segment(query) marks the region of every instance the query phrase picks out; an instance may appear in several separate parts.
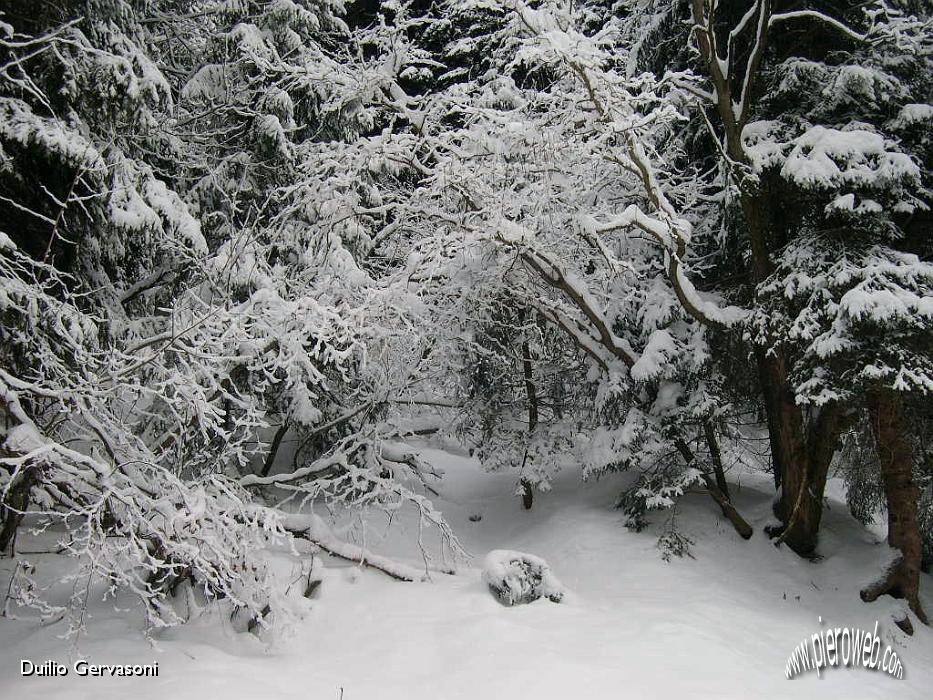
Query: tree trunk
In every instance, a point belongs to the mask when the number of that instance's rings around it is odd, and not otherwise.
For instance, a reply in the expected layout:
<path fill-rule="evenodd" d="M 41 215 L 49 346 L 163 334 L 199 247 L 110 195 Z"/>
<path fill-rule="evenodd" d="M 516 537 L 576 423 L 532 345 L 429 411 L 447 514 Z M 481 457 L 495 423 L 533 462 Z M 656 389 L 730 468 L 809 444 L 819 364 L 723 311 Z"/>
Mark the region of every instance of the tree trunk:
<path fill-rule="evenodd" d="M 753 533 L 753 528 L 747 523 L 728 498 L 709 474 L 701 470 L 701 477 L 709 495 L 720 507 L 723 514 L 730 522 L 740 536 L 744 539 L 749 539 Z M 684 440 L 676 439 L 675 446 L 687 464 L 692 465 L 696 463 L 696 458 L 693 452 Z"/>
<path fill-rule="evenodd" d="M 521 495 L 523 508 L 527 510 L 531 509 L 533 505 L 533 489 L 530 481 L 523 477 L 520 481 L 520 485 L 522 490 Z"/>
<path fill-rule="evenodd" d="M 783 523 L 779 529 L 769 531 L 801 556 L 812 557 L 816 549 L 826 480 L 839 432 L 842 412 L 838 405 L 831 404 L 820 409 L 818 419 L 808 425 L 789 379 L 789 360 L 781 347 L 766 348 L 760 345 L 755 347 L 755 355 L 766 413 L 775 484 L 780 494 L 774 509 L 775 516 Z M 742 195 L 742 206 L 752 248 L 752 279 L 757 283 L 764 281 L 770 273 L 772 267 L 768 251 L 770 209 L 764 193 Z"/>
<path fill-rule="evenodd" d="M 748 178 L 742 169 L 751 163 L 742 140 L 742 132 L 751 112 L 756 82 L 767 45 L 771 1 L 765 0 L 756 6 L 755 16 L 759 18 L 746 26 L 752 27 L 751 48 L 743 57 L 735 56 L 728 66 L 722 63 L 719 43 L 723 37 L 717 31 L 717 4 L 709 0 L 691 0 L 691 11 L 695 30 L 693 35 L 714 87 L 715 105 L 723 131 L 722 145 L 730 161 L 740 165 L 734 170 L 745 233 L 751 254 L 748 280 L 752 289 L 766 280 L 774 270 L 773 253 L 782 247 L 779 222 L 787 204 L 778 197 L 772 202 L 772 195 L 758 178 Z M 837 408 L 823 409 L 815 425 L 807 425 L 789 379 L 790 362 L 781 348 L 755 344 L 754 350 L 766 410 L 775 482 L 781 494 L 774 513 L 783 523 L 777 534 L 798 554 L 809 556 L 814 552 L 821 518 L 825 481 L 837 436 L 840 412 Z M 737 103 L 743 104 L 740 111 L 734 110 Z"/>
<path fill-rule="evenodd" d="M 928 620 L 919 600 L 920 571 L 922 556 L 922 545 L 918 517 L 919 490 L 913 480 L 913 448 L 904 433 L 901 397 L 889 389 L 879 389 L 869 394 L 869 409 L 888 512 L 888 544 L 899 551 L 900 555 L 881 579 L 861 592 L 862 599 L 869 603 L 885 593 L 906 600 L 910 608 L 921 621 L 928 625 Z"/>
<path fill-rule="evenodd" d="M 783 524 L 781 528 L 768 534 L 778 535 L 797 553 L 803 556 L 811 556 L 815 550 L 821 514 L 823 488 L 818 484 L 809 484 L 809 462 L 803 428 L 803 415 L 788 385 L 783 355 L 779 352 L 769 354 L 762 348 L 757 348 L 756 352 L 767 417 L 768 429 L 775 480 L 780 495 L 774 506 L 775 515 Z"/>
<path fill-rule="evenodd" d="M 815 416 L 805 421 L 799 406 L 795 406 L 793 412 L 784 404 L 777 422 L 782 427 L 772 438 L 772 444 L 777 441 L 781 456 L 782 489 L 774 511 L 784 525 L 778 530 L 778 542 L 784 542 L 799 555 L 809 557 L 814 556 L 822 516 L 823 498 L 829 468 L 834 455 L 845 412 L 839 404 L 833 403 L 814 410 Z M 787 421 L 788 416 L 794 417 L 794 421 Z M 807 424 L 806 433 L 800 429 Z"/>
<path fill-rule="evenodd" d="M 720 507 L 723 514 L 730 522 L 740 536 L 744 539 L 750 539 L 753 533 L 753 529 L 735 508 L 728 497 L 708 474 L 703 473 L 702 476 L 708 492 L 713 499 Z"/>
<path fill-rule="evenodd" d="M 538 403 L 536 387 L 534 383 L 529 344 L 526 339 L 522 342 L 522 358 L 523 374 L 528 404 L 528 432 L 530 440 L 538 421 Z M 522 490 L 522 502 L 524 509 L 529 510 L 533 507 L 533 491 L 531 482 L 527 478 L 522 477 L 520 483 Z M 526 449 L 522 465 L 523 471 L 528 459 L 528 453 Z"/>
<path fill-rule="evenodd" d="M 714 427 L 711 421 L 708 420 L 704 422 L 704 428 L 705 436 L 713 465 L 716 485 L 720 491 L 727 500 L 731 500 L 731 498 L 725 476 L 721 453 L 716 436 Z"/>
<path fill-rule="evenodd" d="M 37 467 L 27 467 L 9 489 L 5 502 L 0 503 L 0 555 L 6 552 L 15 540 L 15 536 L 29 503 L 30 492 L 37 479 Z M 10 556 L 15 554 L 11 547 Z"/>
<path fill-rule="evenodd" d="M 261 476 L 267 478 L 274 464 L 276 456 L 282 441 L 290 426 L 289 421 L 285 418 L 282 423 L 275 433 L 268 453 L 261 471 Z"/>

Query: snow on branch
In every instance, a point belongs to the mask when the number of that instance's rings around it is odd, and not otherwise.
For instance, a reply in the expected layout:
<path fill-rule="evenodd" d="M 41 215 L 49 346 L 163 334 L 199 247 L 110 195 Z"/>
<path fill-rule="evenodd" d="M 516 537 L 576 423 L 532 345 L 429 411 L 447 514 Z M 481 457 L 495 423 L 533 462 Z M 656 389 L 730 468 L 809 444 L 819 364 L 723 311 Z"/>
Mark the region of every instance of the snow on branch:
<path fill-rule="evenodd" d="M 343 541 L 336 537 L 323 520 L 315 514 L 287 515 L 284 520 L 284 527 L 294 535 L 307 540 L 325 552 L 335 557 L 380 571 L 397 580 L 408 582 L 430 579 L 430 570 L 426 568 L 419 568 L 395 561 L 387 557 L 373 553 L 362 546 Z M 452 569 L 443 569 L 440 573 L 453 574 Z"/>
<path fill-rule="evenodd" d="M 853 30 L 845 24 L 834 18 L 824 13 L 814 10 L 796 10 L 771 15 L 768 21 L 770 26 L 774 26 L 780 23 L 797 20 L 813 20 L 826 25 L 842 33 L 856 41 L 862 42 L 869 39 L 869 35 L 859 33 Z"/>

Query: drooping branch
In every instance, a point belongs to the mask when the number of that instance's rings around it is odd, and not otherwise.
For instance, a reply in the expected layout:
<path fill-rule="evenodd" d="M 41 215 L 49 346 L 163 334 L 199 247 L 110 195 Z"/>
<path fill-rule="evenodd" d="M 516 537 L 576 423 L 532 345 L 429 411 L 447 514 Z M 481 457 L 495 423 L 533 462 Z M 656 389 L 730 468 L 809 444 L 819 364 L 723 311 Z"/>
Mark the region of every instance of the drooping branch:
<path fill-rule="evenodd" d="M 714 479 L 705 471 L 700 468 L 700 474 L 708 493 L 719 506 L 723 514 L 733 526 L 739 535 L 744 539 L 749 539 L 753 533 L 753 529 L 736 509 L 728 497 L 717 485 Z M 675 447 L 689 465 L 696 466 L 696 456 L 684 440 L 678 438 L 675 442 Z"/>
<path fill-rule="evenodd" d="M 554 261 L 544 252 L 532 247 L 528 242 L 506 236 L 501 231 L 496 233 L 497 240 L 517 251 L 520 258 L 535 272 L 538 277 L 552 287 L 561 291 L 564 297 L 573 304 L 574 308 L 581 312 L 598 337 L 593 339 L 629 368 L 635 364 L 637 357 L 631 349 L 626 347 L 625 342 L 613 333 L 607 320 L 597 307 L 591 294 L 567 274 L 558 263 Z M 579 334 L 571 333 L 576 342 L 585 344 L 584 340 Z M 606 365 L 605 360 L 601 360 L 601 364 Z M 594 354 L 590 349 L 589 354 Z"/>

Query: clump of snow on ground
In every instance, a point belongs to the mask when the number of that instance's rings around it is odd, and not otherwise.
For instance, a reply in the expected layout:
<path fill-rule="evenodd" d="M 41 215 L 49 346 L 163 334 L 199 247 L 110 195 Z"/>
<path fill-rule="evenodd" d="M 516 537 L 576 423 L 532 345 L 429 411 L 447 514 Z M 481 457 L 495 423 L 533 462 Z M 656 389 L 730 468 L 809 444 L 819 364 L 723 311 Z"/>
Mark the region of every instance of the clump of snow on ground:
<path fill-rule="evenodd" d="M 539 557 L 526 553 L 508 550 L 493 550 L 486 556 L 483 566 L 483 579 L 497 599 L 507 606 L 529 603 L 544 597 L 554 602 L 561 602 L 565 595 L 565 589 L 553 573 L 547 563 Z"/>

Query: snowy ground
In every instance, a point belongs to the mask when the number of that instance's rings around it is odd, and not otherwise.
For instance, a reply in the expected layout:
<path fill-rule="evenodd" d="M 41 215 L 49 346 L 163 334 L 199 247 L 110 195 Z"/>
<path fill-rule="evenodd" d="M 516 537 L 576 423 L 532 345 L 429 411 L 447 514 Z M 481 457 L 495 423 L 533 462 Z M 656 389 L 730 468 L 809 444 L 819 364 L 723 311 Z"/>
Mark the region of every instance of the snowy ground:
<path fill-rule="evenodd" d="M 746 476 L 736 498 L 757 532 L 750 542 L 740 540 L 706 497 L 689 495 L 678 509 L 678 520 L 696 541 L 691 558 L 663 562 L 655 546 L 658 524 L 639 534 L 622 528 L 620 513 L 610 507 L 623 482 L 611 479 L 582 485 L 569 473 L 527 513 L 510 491 L 514 476 L 484 474 L 472 460 L 434 451 L 429 456 L 447 471 L 438 501 L 479 567 L 486 552 L 496 548 L 517 549 L 544 557 L 572 593 L 561 605 L 542 600 L 527 606 L 504 608 L 489 595 L 475 567 L 425 583 L 401 583 L 345 563 L 330 571 L 306 616 L 289 637 L 268 643 L 234 631 L 228 620 L 212 614 L 161 636 L 154 648 L 139 636 L 138 621 L 100 605 L 77 649 L 58 637 L 65 630 L 23 619 L 0 621 L 0 698 L 264 699 L 279 698 L 366 700 L 577 698 L 902 698 L 929 697 L 933 682 L 933 630 L 921 628 L 909 639 L 891 624 L 892 601 L 863 605 L 857 595 L 870 569 L 888 556 L 877 535 L 860 528 L 837 500 L 831 501 L 822 536 L 823 561 L 813 565 L 771 545 L 760 531 L 770 512 L 766 482 Z M 878 619 L 883 641 L 896 649 L 906 671 L 902 682 L 865 669 L 829 669 L 819 679 L 813 671 L 794 681 L 784 680 L 785 663 L 794 646 L 819 629 L 818 615 L 826 625 L 871 628 Z M 19 659 L 71 661 L 79 657 L 98 663 L 160 663 L 158 679 L 20 678 Z M 399 522 L 382 539 L 373 528 L 367 546 L 417 564 L 411 523 Z M 933 609 L 933 578 L 923 580 L 927 610 Z"/>

